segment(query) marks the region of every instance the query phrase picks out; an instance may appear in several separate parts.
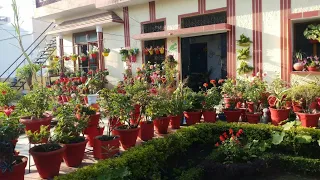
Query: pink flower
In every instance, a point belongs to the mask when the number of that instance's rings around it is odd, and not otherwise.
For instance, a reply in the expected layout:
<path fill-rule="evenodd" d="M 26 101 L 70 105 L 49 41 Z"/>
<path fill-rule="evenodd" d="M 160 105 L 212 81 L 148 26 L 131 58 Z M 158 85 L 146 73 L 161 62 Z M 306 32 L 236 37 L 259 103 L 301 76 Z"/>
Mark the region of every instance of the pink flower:
<path fill-rule="evenodd" d="M 13 109 L 9 108 L 7 109 L 5 109 L 4 112 L 5 113 L 7 117 L 9 117 L 13 111 Z"/>

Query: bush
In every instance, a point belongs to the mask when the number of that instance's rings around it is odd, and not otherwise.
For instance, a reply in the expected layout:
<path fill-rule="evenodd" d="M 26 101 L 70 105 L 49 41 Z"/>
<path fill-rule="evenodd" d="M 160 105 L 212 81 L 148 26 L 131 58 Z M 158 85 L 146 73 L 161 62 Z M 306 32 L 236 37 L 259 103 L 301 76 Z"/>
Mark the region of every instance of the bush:
<path fill-rule="evenodd" d="M 57 180 L 89 180 L 97 179 L 106 169 L 113 168 L 122 168 L 127 167 L 130 174 L 127 178 L 132 179 L 168 179 L 168 176 L 173 173 L 173 169 L 182 165 L 177 163 L 178 160 L 187 164 L 186 158 L 188 160 L 191 153 L 187 151 L 191 148 L 205 146 L 213 146 L 219 139 L 219 135 L 231 128 L 235 131 L 242 129 L 244 130 L 244 134 L 249 140 L 251 139 L 264 140 L 271 139 L 271 133 L 274 131 L 281 131 L 283 128 L 270 125 L 262 124 L 227 123 L 223 122 L 218 122 L 213 124 L 205 123 L 180 129 L 176 133 L 169 135 L 165 138 L 154 139 L 154 140 L 147 142 L 140 146 L 130 149 L 122 154 L 120 157 L 101 161 L 91 166 L 87 166 L 69 174 L 54 178 Z M 305 151 L 302 151 L 304 156 L 310 156 L 310 154 L 318 154 L 319 150 L 320 150 L 316 142 L 310 145 L 314 147 L 311 150 L 309 145 L 306 145 Z M 298 131 L 306 132 L 312 136 L 319 138 L 320 136 L 320 131 L 315 129 L 307 128 L 299 128 Z M 289 151 L 291 147 L 277 146 L 276 151 Z M 316 163 L 305 164 L 309 167 L 313 165 L 319 165 Z M 304 168 L 304 164 L 302 164 L 300 168 Z M 196 174 L 199 172 L 196 171 L 191 174 Z M 301 163 L 297 159 L 296 163 Z M 189 176 L 187 173 L 183 176 Z"/>

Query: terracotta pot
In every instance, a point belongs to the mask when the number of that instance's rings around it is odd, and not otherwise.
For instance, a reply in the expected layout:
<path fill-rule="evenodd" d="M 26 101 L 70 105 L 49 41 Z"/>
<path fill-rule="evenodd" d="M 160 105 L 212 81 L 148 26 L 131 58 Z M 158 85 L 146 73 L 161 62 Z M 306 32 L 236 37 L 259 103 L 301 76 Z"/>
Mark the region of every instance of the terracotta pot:
<path fill-rule="evenodd" d="M 170 116 L 170 125 L 172 129 L 180 129 L 181 119 L 182 119 L 182 115 L 177 115 L 179 116 Z"/>
<path fill-rule="evenodd" d="M 94 138 L 97 136 L 99 136 L 103 134 L 104 128 L 105 127 L 101 128 L 99 128 L 92 126 L 94 127 L 87 127 L 84 132 L 85 135 L 86 133 L 86 139 L 87 139 L 89 143 L 87 144 L 91 147 L 95 146 L 94 145 Z"/>
<path fill-rule="evenodd" d="M 315 114 L 301 113 L 296 112 L 296 113 L 298 116 L 301 122 L 301 125 L 304 127 L 318 127 L 318 123 L 320 115 L 320 113 Z"/>
<path fill-rule="evenodd" d="M 281 122 L 289 118 L 290 109 L 279 109 L 269 108 L 271 115 L 271 121 L 273 125 L 278 126 L 280 122 Z"/>
<path fill-rule="evenodd" d="M 246 115 L 248 123 L 252 124 L 256 124 L 260 122 L 260 120 L 262 113 L 247 113 Z"/>
<path fill-rule="evenodd" d="M 20 159 L 23 161 L 18 164 L 17 164 L 12 167 L 13 171 L 9 171 L 8 169 L 5 173 L 2 173 L 0 170 L 0 179 L 3 180 L 24 180 L 25 169 L 27 164 L 28 158 L 24 156 L 16 156 L 15 159 Z"/>
<path fill-rule="evenodd" d="M 254 111 L 254 103 L 252 102 L 247 102 L 248 112 L 253 113 Z"/>
<path fill-rule="evenodd" d="M 32 156 L 34 160 L 37 170 L 41 178 L 44 179 L 52 178 L 55 176 L 59 175 L 60 166 L 62 161 L 63 155 L 64 150 L 65 152 L 66 147 L 63 147 L 57 150 L 49 152 L 35 152 L 34 149 L 38 146 L 35 146 L 29 150 L 29 152 Z"/>
<path fill-rule="evenodd" d="M 86 138 L 83 142 L 68 144 L 64 144 L 64 145 L 66 148 L 63 154 L 63 159 L 67 166 L 70 167 L 76 167 L 80 165 L 81 164 L 84 157 L 84 153 L 86 145 L 88 141 Z"/>
<path fill-rule="evenodd" d="M 115 129 L 116 133 L 120 136 L 120 142 L 122 146 L 125 150 L 131 147 L 134 147 L 136 143 L 136 141 L 140 128 L 139 126 L 138 128 L 130 129 L 121 129 L 117 128 Z"/>
<path fill-rule="evenodd" d="M 30 117 L 23 117 L 18 121 L 21 123 L 25 125 L 25 131 L 29 131 L 29 130 L 33 133 L 37 131 L 38 132 L 40 131 L 40 127 L 43 125 L 44 126 L 48 126 L 50 127 L 51 120 L 52 120 L 52 116 L 48 116 L 38 119 L 32 119 L 32 121 Z M 49 129 L 48 127 L 48 131 L 50 131 L 50 128 Z"/>
<path fill-rule="evenodd" d="M 140 130 L 138 135 L 141 140 L 146 141 L 151 140 L 154 136 L 154 124 L 151 120 L 151 122 L 147 122 L 143 121 L 144 122 L 140 122 Z"/>
<path fill-rule="evenodd" d="M 298 62 L 294 64 L 293 67 L 295 71 L 302 71 L 304 68 L 304 64 L 300 62 Z"/>
<path fill-rule="evenodd" d="M 118 136 L 114 137 L 114 139 L 109 140 L 105 141 L 99 140 L 100 139 L 98 138 L 102 136 L 98 136 L 96 138 L 95 136 L 93 152 L 94 158 L 101 159 L 107 159 L 113 157 L 117 154 L 119 153 L 119 149 L 120 145 L 119 138 Z"/>
<path fill-rule="evenodd" d="M 308 71 L 318 71 L 318 68 L 316 67 L 307 67 Z"/>
<path fill-rule="evenodd" d="M 199 123 L 201 118 L 202 112 L 198 111 L 200 112 L 186 112 L 185 110 L 184 115 L 184 116 L 186 120 L 187 125 L 189 126 L 194 124 Z"/>
<path fill-rule="evenodd" d="M 168 117 L 162 117 L 160 118 L 156 118 L 154 121 L 154 126 L 158 134 L 166 134 L 169 132 L 167 132 L 170 121 L 170 118 Z"/>
<path fill-rule="evenodd" d="M 216 121 L 216 111 L 214 110 L 210 111 L 203 111 L 202 115 L 203 113 L 203 116 L 204 122 L 215 123 Z"/>
<path fill-rule="evenodd" d="M 228 110 L 224 109 L 223 111 L 226 117 L 227 122 L 238 122 L 241 115 L 241 112 L 243 111 L 239 110 Z"/>
<path fill-rule="evenodd" d="M 84 84 L 86 82 L 87 78 L 88 77 L 80 77 L 81 84 L 82 82 Z"/>

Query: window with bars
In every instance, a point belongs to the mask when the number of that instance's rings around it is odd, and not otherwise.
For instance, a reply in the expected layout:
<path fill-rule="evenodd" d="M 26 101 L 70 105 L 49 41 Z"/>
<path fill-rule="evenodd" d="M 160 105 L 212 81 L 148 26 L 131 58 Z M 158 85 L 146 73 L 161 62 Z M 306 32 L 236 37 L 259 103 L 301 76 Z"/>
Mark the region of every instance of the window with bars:
<path fill-rule="evenodd" d="M 181 20 L 181 28 L 187 28 L 200 26 L 211 25 L 215 24 L 226 23 L 227 21 L 227 15 L 225 11 L 223 12 L 221 12 L 208 14 L 196 16 L 183 18 Z"/>
<path fill-rule="evenodd" d="M 165 27 L 164 29 L 165 25 L 163 20 L 162 22 L 157 22 L 153 23 L 143 24 L 142 31 L 142 33 L 146 33 L 159 32 L 164 31 Z"/>

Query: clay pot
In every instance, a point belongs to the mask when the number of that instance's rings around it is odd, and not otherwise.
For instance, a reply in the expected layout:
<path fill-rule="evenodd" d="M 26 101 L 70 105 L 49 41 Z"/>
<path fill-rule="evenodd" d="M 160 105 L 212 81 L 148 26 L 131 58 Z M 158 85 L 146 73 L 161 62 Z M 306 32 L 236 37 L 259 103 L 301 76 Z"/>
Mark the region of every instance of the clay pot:
<path fill-rule="evenodd" d="M 14 165 L 12 168 L 13 171 L 10 171 L 8 170 L 4 173 L 3 174 L 0 170 L 0 179 L 7 180 L 24 180 L 25 169 L 27 164 L 28 158 L 24 156 L 15 156 L 14 158 L 18 160 L 18 159 L 20 160 L 21 159 L 23 161 L 18 164 Z"/>
<path fill-rule="evenodd" d="M 202 115 L 202 112 L 201 111 L 197 112 L 186 112 L 185 110 L 184 115 L 184 116 L 186 120 L 187 125 L 189 126 L 194 124 L 199 123 Z"/>
<path fill-rule="evenodd" d="M 315 114 L 301 113 L 296 112 L 296 113 L 298 116 L 301 122 L 301 125 L 304 127 L 318 127 L 318 123 L 320 115 L 320 113 Z"/>
<path fill-rule="evenodd" d="M 304 68 L 304 64 L 300 62 L 298 62 L 294 64 L 293 67 L 295 71 L 302 71 Z"/>
<path fill-rule="evenodd" d="M 115 129 L 116 133 L 120 136 L 120 142 L 122 146 L 125 150 L 131 148 L 129 147 L 134 147 L 136 143 L 136 139 L 137 139 L 140 128 L 139 126 L 138 128 L 128 129 L 121 129 L 117 128 Z"/>
<path fill-rule="evenodd" d="M 159 118 L 156 118 L 154 121 L 154 126 L 158 134 L 167 134 L 168 126 L 169 126 L 170 118 L 168 117 L 163 117 Z"/>
<path fill-rule="evenodd" d="M 277 126 L 283 121 L 289 118 L 290 109 L 279 109 L 269 108 L 271 115 L 271 121 L 273 125 Z"/>
<path fill-rule="evenodd" d="M 94 158 L 101 159 L 107 159 L 112 157 L 119 153 L 119 145 L 120 147 L 119 137 L 117 136 L 112 139 L 105 141 L 98 139 L 103 136 L 97 136 L 96 138 L 95 136 L 93 152 Z"/>
<path fill-rule="evenodd" d="M 180 129 L 181 119 L 182 119 L 182 115 L 177 115 L 179 116 L 170 116 L 170 125 L 172 129 Z"/>
<path fill-rule="evenodd" d="M 214 110 L 210 111 L 203 111 L 202 115 L 203 113 L 204 122 L 215 123 L 216 121 L 216 111 Z"/>
<path fill-rule="evenodd" d="M 241 112 L 243 111 L 239 110 L 228 110 L 224 109 L 223 111 L 226 117 L 227 122 L 238 122 L 241 115 Z"/>
<path fill-rule="evenodd" d="M 84 153 L 86 145 L 88 141 L 86 138 L 83 142 L 68 144 L 64 144 L 64 145 L 66 148 L 63 154 L 63 159 L 67 166 L 70 167 L 76 167 L 80 165 L 81 164 L 84 157 Z"/>
<path fill-rule="evenodd" d="M 256 124 L 260 122 L 260 120 L 262 113 L 248 113 L 246 114 L 247 120 L 247 122 L 251 124 Z"/>
<path fill-rule="evenodd" d="M 144 121 L 140 122 L 140 130 L 138 135 L 141 140 L 146 141 L 151 140 L 154 136 L 154 123 L 151 121 L 145 122 L 147 121 Z"/>
<path fill-rule="evenodd" d="M 308 71 L 318 71 L 318 68 L 316 67 L 307 67 Z"/>
<path fill-rule="evenodd" d="M 54 151 L 48 152 L 37 152 L 34 150 L 38 147 L 36 146 L 29 150 L 29 152 L 32 156 L 34 160 L 37 170 L 41 178 L 44 179 L 52 178 L 55 176 L 59 175 L 60 166 L 62 161 L 63 155 L 64 150 L 65 152 L 66 147 L 62 147 L 59 149 Z"/>

